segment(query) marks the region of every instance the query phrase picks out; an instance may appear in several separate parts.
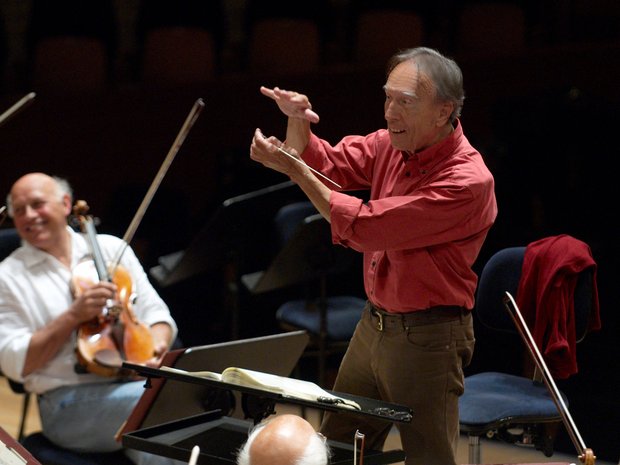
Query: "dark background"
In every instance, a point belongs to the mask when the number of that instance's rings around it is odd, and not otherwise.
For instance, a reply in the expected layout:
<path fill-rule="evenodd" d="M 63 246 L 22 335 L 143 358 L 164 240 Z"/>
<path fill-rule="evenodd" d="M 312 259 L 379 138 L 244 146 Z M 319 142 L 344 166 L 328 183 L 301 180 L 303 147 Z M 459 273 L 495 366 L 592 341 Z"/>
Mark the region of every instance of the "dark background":
<path fill-rule="evenodd" d="M 158 258 L 211 238 L 212 228 L 231 231 L 218 252 L 203 261 L 202 271 L 172 286 L 157 286 L 177 319 L 186 346 L 280 332 L 273 314 L 278 304 L 303 292 L 295 287 L 253 296 L 239 281 L 240 275 L 266 267 L 278 248 L 271 220 L 278 202 L 302 197 L 294 187 L 277 199 L 269 196 L 243 206 L 235 215 L 220 215 L 222 200 L 287 180 L 249 161 L 249 144 L 255 127 L 282 138 L 286 123 L 276 107 L 258 91 L 260 85 L 284 87 L 308 94 L 322 121 L 313 129 L 333 144 L 348 133 L 364 134 L 385 125 L 382 114 L 385 57 L 358 48 L 358 17 L 378 5 L 365 1 L 327 1 L 280 11 L 279 15 L 308 18 L 319 26 L 319 53 L 316 62 L 304 55 L 263 69 L 252 63 L 253 25 L 263 16 L 277 15 L 270 2 L 96 1 L 0 0 L 2 19 L 0 41 L 0 108 L 6 109 L 30 90 L 38 93 L 33 104 L 0 126 L 3 167 L 0 171 L 0 184 L 6 193 L 15 179 L 26 172 L 41 171 L 68 177 L 78 198 L 86 199 L 100 221 L 99 231 L 123 235 L 196 98 L 203 98 L 207 106 L 189 134 L 155 196 L 132 242 L 147 270 L 158 263 Z M 496 180 L 499 215 L 476 265 L 476 272 L 498 248 L 525 244 L 548 235 L 567 233 L 588 243 L 597 262 L 602 331 L 589 335 L 578 347 L 579 374 L 559 384 L 569 397 L 571 411 L 586 443 L 601 459 L 614 460 L 620 457 L 617 342 L 618 314 L 614 290 L 620 276 L 616 220 L 618 196 L 616 116 L 620 97 L 620 3 L 615 0 L 556 0 L 501 2 L 462 2 L 446 1 L 378 2 L 382 6 L 417 15 L 422 26 L 415 35 L 400 34 L 389 48 L 429 45 L 455 58 L 463 70 L 467 97 L 461 121 L 467 136 L 482 153 Z M 161 25 L 181 25 L 208 30 L 213 36 L 214 66 L 205 74 L 191 76 L 190 65 L 174 63 L 182 54 L 198 56 L 199 43 L 156 55 L 189 79 L 155 79 L 144 71 L 147 32 Z M 70 55 L 60 53 L 55 71 L 67 73 L 60 79 L 42 74 L 35 55 L 39 40 L 60 35 L 95 37 L 104 46 L 106 67 L 102 79 L 91 85 L 85 76 L 87 60 L 72 64 Z M 467 374 L 492 368 L 519 371 L 519 339 L 497 338 L 478 325 L 476 354 Z M 329 291 L 361 294 L 361 268 L 354 266 L 348 274 L 329 280 Z M 293 39 L 278 42 L 260 53 L 265 59 L 291 47 Z M 376 44 L 389 40 L 389 23 L 371 34 Z M 572 445 L 561 432 L 556 448 L 572 453 Z"/>

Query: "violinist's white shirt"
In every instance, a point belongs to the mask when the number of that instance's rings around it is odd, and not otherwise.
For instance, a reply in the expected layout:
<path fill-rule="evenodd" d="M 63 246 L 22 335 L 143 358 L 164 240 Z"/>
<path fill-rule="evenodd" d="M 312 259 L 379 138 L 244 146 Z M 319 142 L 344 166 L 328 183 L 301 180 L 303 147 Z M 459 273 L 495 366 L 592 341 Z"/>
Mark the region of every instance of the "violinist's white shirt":
<path fill-rule="evenodd" d="M 25 243 L 0 264 L 0 368 L 5 375 L 16 380 L 20 380 L 31 335 L 64 312 L 71 305 L 73 298 L 71 284 L 72 272 L 51 255 Z M 22 380 L 27 391 L 41 393 L 60 386 L 84 383 L 107 382 L 111 379 L 91 374 L 76 374 L 75 369 L 75 331 L 56 356 L 43 368 L 32 373 Z M 133 309 L 138 319 L 148 325 L 166 321 L 173 329 L 173 337 L 176 337 L 177 328 L 167 306 L 154 289 L 131 247 L 127 247 L 120 262 L 129 272 L 132 278 L 135 292 L 138 297 Z M 72 241 L 72 268 L 82 259 L 90 254 L 84 235 L 69 228 Z M 124 243 L 121 239 L 110 235 L 98 234 L 98 241 L 105 259 L 111 261 Z"/>

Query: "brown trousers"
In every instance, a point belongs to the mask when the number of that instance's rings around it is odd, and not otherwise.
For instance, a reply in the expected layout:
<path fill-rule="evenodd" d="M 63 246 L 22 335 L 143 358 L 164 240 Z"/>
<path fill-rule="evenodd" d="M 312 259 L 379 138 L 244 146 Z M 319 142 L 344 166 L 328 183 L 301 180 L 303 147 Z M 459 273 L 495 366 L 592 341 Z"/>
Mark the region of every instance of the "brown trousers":
<path fill-rule="evenodd" d="M 463 367 L 470 363 L 474 347 L 473 323 L 471 314 L 467 313 L 453 321 L 404 327 L 390 326 L 379 332 L 377 316 L 372 315 L 367 304 L 338 372 L 333 390 L 407 406 L 413 410 L 412 421 L 408 423 L 395 423 L 399 430 L 407 465 L 454 465 L 459 435 L 458 397 L 463 393 L 464 385 Z M 361 415 L 338 413 L 326 413 L 320 431 L 329 439 L 352 444 L 356 429 L 365 435 L 366 449 L 381 450 L 393 423 Z"/>

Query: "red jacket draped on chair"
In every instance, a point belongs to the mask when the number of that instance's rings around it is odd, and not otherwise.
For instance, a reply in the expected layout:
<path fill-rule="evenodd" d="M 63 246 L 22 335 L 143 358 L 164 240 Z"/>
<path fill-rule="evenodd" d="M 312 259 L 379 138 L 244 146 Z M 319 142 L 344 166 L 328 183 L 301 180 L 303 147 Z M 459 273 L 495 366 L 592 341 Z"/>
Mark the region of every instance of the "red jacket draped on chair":
<path fill-rule="evenodd" d="M 592 305 L 587 327 L 589 331 L 598 330 L 601 326 L 596 275 L 597 267 L 588 245 L 568 235 L 559 235 L 548 237 L 531 243 L 526 247 L 521 277 L 517 294 L 517 303 L 543 356 L 552 375 L 561 379 L 567 378 L 578 371 L 576 357 L 576 336 L 574 306 L 574 293 L 579 273 L 589 268 L 592 268 Z"/>

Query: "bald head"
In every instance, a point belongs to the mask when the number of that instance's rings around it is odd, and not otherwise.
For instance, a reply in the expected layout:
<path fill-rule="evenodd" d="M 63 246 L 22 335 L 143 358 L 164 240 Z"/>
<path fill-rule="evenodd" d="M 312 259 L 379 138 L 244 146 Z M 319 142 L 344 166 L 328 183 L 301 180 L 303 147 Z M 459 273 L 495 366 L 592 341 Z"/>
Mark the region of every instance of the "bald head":
<path fill-rule="evenodd" d="M 7 198 L 8 211 L 21 238 L 33 246 L 51 254 L 61 260 L 67 259 L 70 242 L 69 235 L 67 231 L 67 217 L 71 211 L 71 189 L 66 181 L 43 173 L 34 172 L 24 175 L 14 183 Z"/>
<path fill-rule="evenodd" d="M 65 179 L 39 172 L 33 172 L 24 175 L 15 181 L 6 199 L 7 208 L 9 216 L 13 216 L 13 197 L 25 191 L 29 192 L 35 190 L 42 191 L 51 196 L 55 196 L 60 200 L 65 195 L 69 195 L 69 201 L 72 202 L 72 191 L 71 187 Z"/>
<path fill-rule="evenodd" d="M 254 428 L 250 434 L 247 442 L 239 452 L 238 465 L 327 465 L 328 453 L 327 446 L 308 422 L 299 416 L 286 414 L 278 416 Z"/>

